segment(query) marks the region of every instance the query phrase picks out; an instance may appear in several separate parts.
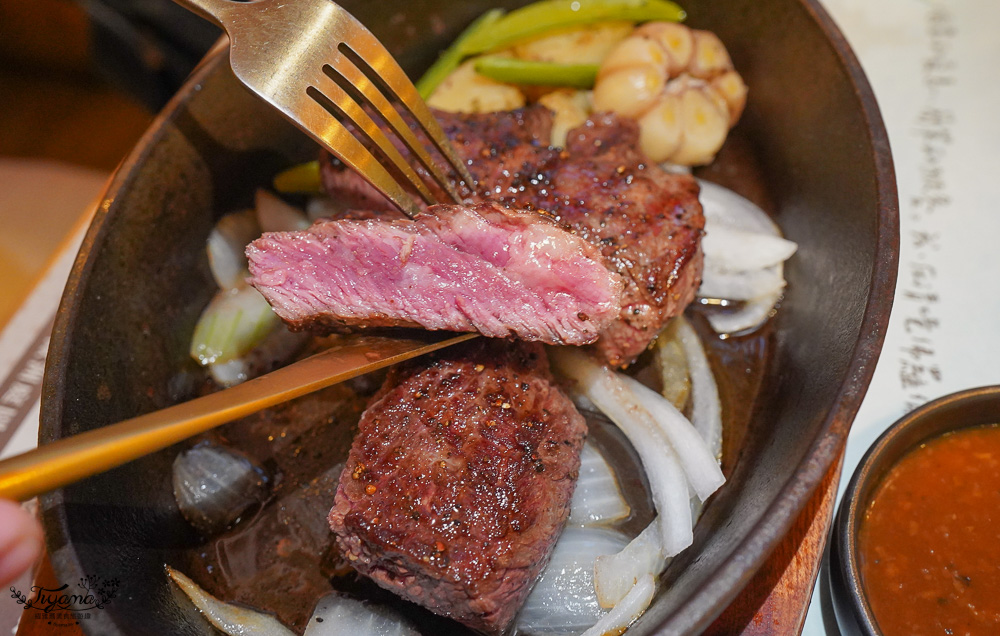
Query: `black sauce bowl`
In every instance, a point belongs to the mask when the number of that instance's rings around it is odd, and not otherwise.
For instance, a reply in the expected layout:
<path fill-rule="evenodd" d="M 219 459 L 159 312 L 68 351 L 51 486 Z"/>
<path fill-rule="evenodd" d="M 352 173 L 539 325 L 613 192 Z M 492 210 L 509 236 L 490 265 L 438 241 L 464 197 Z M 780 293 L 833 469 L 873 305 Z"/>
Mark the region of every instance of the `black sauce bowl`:
<path fill-rule="evenodd" d="M 843 496 L 834 524 L 831 539 L 827 582 L 838 627 L 843 635 L 882 635 L 867 597 L 860 571 L 858 536 L 864 514 L 878 487 L 889 472 L 906 454 L 921 444 L 951 431 L 997 423 L 1000 419 L 1000 385 L 965 390 L 942 397 L 918 408 L 898 420 L 877 439 L 864 456 L 855 471 Z"/>

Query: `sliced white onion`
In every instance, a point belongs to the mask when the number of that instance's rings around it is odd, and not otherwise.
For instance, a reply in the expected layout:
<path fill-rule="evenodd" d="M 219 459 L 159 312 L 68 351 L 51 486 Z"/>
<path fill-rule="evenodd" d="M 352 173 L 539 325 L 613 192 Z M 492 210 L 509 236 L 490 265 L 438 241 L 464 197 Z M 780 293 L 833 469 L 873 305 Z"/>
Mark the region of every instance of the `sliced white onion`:
<path fill-rule="evenodd" d="M 655 578 L 651 575 L 646 575 L 638 580 L 625 597 L 619 602 L 593 626 L 580 636 L 605 636 L 609 634 L 620 634 L 643 613 L 650 603 L 655 593 L 656 585 Z"/>
<path fill-rule="evenodd" d="M 550 559 L 523 606 L 517 621 L 517 632 L 539 636 L 575 635 L 595 624 L 606 612 L 598 603 L 594 583 L 594 571 L 595 559 L 600 555 L 618 553 L 628 544 L 627 538 L 619 532 L 601 528 L 580 528 L 568 527 L 563 532 L 554 548 Z"/>
<path fill-rule="evenodd" d="M 664 557 L 657 526 L 654 520 L 644 530 L 623 549 L 616 553 L 610 553 L 597 557 L 594 569 L 594 587 L 598 602 L 603 607 L 610 608 L 619 603 L 640 579 L 646 576 L 658 576 L 666 567 L 668 560 Z"/>
<path fill-rule="evenodd" d="M 715 298 L 721 298 L 729 300 L 751 300 L 783 291 L 785 284 L 781 265 L 756 270 L 737 272 L 724 271 L 717 269 L 707 262 L 703 272 L 702 283 L 697 293 L 700 297 Z"/>
<path fill-rule="evenodd" d="M 614 471 L 599 450 L 588 440 L 581 451 L 579 475 L 571 502 L 571 507 L 567 525 L 572 526 L 590 526 L 610 523 L 628 517 L 630 508 L 622 495 Z"/>
<path fill-rule="evenodd" d="M 747 271 L 761 269 L 782 263 L 793 255 L 797 248 L 797 244 L 775 235 L 733 229 L 719 225 L 713 225 L 703 238 L 702 247 L 706 260 L 711 262 L 714 268 L 724 271 Z"/>
<path fill-rule="evenodd" d="M 767 213 L 745 198 L 722 186 L 704 180 L 698 179 L 701 190 L 699 197 L 706 220 L 706 231 L 712 227 L 723 227 L 731 229 L 777 236 L 781 235 L 779 228 Z"/>
<path fill-rule="evenodd" d="M 721 334 L 736 334 L 751 331 L 765 322 L 773 315 L 776 306 L 782 297 L 783 292 L 779 291 L 747 302 L 735 310 L 714 312 L 707 317 L 715 332 Z"/>
<path fill-rule="evenodd" d="M 241 383 L 249 379 L 249 364 L 245 358 L 240 357 L 223 362 L 213 363 L 208 365 L 209 371 L 214 381 L 219 385 L 223 387 L 230 387 Z"/>
<path fill-rule="evenodd" d="M 794 243 L 781 238 L 780 230 L 770 217 L 750 201 L 723 187 L 699 179 L 701 187 L 700 199 L 706 216 L 705 271 L 698 295 L 703 298 L 716 298 L 745 301 L 739 308 L 714 312 L 708 317 L 714 329 L 719 334 L 733 334 L 753 330 L 765 322 L 773 313 L 782 296 L 785 284 L 781 263 L 771 264 L 762 269 L 755 269 L 750 265 L 769 262 L 784 253 L 790 256 L 796 247 Z M 745 234 L 755 234 L 770 238 L 748 239 Z"/>
<path fill-rule="evenodd" d="M 616 373 L 617 379 L 631 391 L 632 397 L 653 419 L 658 430 L 662 432 L 676 453 L 692 488 L 697 496 L 703 501 L 716 491 L 725 481 L 716 457 L 699 433 L 685 417 L 664 397 L 631 377 Z"/>
<path fill-rule="evenodd" d="M 273 616 L 252 609 L 223 602 L 209 594 L 183 574 L 167 565 L 167 574 L 190 599 L 212 625 L 221 631 L 231 636 L 296 636 L 293 632 L 282 624 Z"/>
<path fill-rule="evenodd" d="M 222 217 L 210 233 L 207 243 L 207 249 L 210 268 L 214 278 L 220 289 L 229 290 L 242 285 L 249 275 L 245 246 L 260 235 L 260 229 L 253 210 L 245 210 L 228 214 Z"/>
<path fill-rule="evenodd" d="M 234 522 L 250 508 L 262 503 L 270 493 L 270 479 L 266 472 L 251 461 L 249 457 L 235 450 L 209 442 L 204 442 L 178 454 L 172 465 L 172 482 L 174 495 L 179 509 L 184 517 L 204 534 L 211 535 L 221 531 Z"/>
<path fill-rule="evenodd" d="M 304 636 L 419 636 L 419 631 L 397 612 L 388 607 L 372 605 L 358 600 L 342 596 L 335 593 L 330 593 L 320 599 L 305 629 Z"/>
<path fill-rule="evenodd" d="M 700 338 L 695 330 L 681 315 L 677 320 L 675 335 L 683 348 L 687 361 L 692 387 L 692 400 L 691 423 L 704 440 L 716 460 L 721 459 L 722 451 L 722 415 L 718 387 L 711 369 Z"/>
<path fill-rule="evenodd" d="M 309 227 L 311 223 L 304 212 L 286 202 L 277 196 L 263 189 L 257 189 L 255 196 L 255 203 L 257 219 L 262 232 L 273 232 L 303 230 Z"/>
<path fill-rule="evenodd" d="M 675 451 L 650 414 L 638 402 L 632 391 L 612 372 L 596 363 L 585 354 L 572 347 L 550 348 L 552 363 L 563 375 L 578 382 L 575 389 L 583 393 L 620 428 L 635 449 L 642 462 L 658 512 L 658 523 L 665 554 L 672 557 L 690 545 L 693 539 L 691 512 L 688 491 L 688 481 Z"/>

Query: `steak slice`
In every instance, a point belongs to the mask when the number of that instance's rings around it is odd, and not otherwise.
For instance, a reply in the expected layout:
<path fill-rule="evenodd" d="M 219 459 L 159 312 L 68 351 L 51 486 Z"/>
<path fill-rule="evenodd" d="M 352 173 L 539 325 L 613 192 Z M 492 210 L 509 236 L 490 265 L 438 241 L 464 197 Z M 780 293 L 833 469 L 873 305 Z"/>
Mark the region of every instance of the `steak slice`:
<path fill-rule="evenodd" d="M 579 467 L 579 454 L 586 435 L 584 419 L 552 380 L 542 345 L 481 339 L 394 369 L 363 415 L 328 518 L 338 545 L 355 568 L 398 595 L 483 632 L 497 634 L 508 628 L 548 558 L 566 519 Z"/>
<path fill-rule="evenodd" d="M 554 344 L 584 344 L 592 342 L 619 314 L 622 282 L 605 268 L 602 257 L 593 245 L 565 231 L 538 213 L 509 210 L 491 202 L 470 206 L 438 205 L 413 220 L 335 220 L 316 224 L 305 231 L 268 233 L 247 247 L 252 283 L 265 297 L 279 316 L 295 329 L 360 326 L 421 326 L 432 330 L 477 331 L 490 337 L 515 337 Z"/>
<path fill-rule="evenodd" d="M 700 241 L 704 226 L 696 181 L 689 176 L 669 173 L 648 160 L 638 150 L 638 124 L 609 114 L 599 115 L 569 133 L 565 151 L 547 147 L 552 113 L 540 105 L 518 110 L 484 114 L 435 113 L 477 182 L 475 199 L 497 201 L 509 207 L 539 210 L 599 249 L 609 270 L 622 276 L 625 283 L 619 319 L 603 332 L 595 346 L 600 356 L 616 367 L 628 365 L 644 350 L 670 318 L 681 313 L 691 301 L 700 283 L 702 260 Z M 352 180 L 347 173 L 323 177 L 331 196 L 340 197 L 344 189 L 337 180 Z"/>

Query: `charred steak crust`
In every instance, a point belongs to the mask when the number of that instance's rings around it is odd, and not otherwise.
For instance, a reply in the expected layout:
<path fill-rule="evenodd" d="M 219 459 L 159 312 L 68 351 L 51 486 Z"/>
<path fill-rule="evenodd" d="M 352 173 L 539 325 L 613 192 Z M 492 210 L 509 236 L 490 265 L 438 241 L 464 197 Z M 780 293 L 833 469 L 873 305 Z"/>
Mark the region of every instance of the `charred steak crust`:
<path fill-rule="evenodd" d="M 396 594 L 486 633 L 501 633 L 509 626 L 547 560 L 564 524 L 579 468 L 579 454 L 587 432 L 584 420 L 552 380 L 541 345 L 480 339 L 430 358 L 394 369 L 363 415 L 340 482 L 329 521 L 339 547 L 355 568 Z"/>
<path fill-rule="evenodd" d="M 547 147 L 552 121 L 551 111 L 537 105 L 513 111 L 471 115 L 437 112 L 440 123 L 478 182 L 473 199 L 494 200 L 511 207 L 533 209 L 547 213 L 560 224 L 597 246 L 611 271 L 623 276 L 625 283 L 619 319 L 604 331 L 595 346 L 599 355 L 614 366 L 628 365 L 644 350 L 668 320 L 684 311 L 700 284 L 702 261 L 700 239 L 705 225 L 696 181 L 688 175 L 671 174 L 649 161 L 638 151 L 638 128 L 634 121 L 601 114 L 569 133 L 565 151 Z M 343 173 L 324 177 L 328 192 L 340 198 L 342 190 L 331 186 L 346 178 Z M 328 163 L 323 171 L 334 170 Z"/>
<path fill-rule="evenodd" d="M 514 112 L 461 116 L 463 132 L 453 132 L 458 152 L 468 159 L 480 197 L 496 200 L 507 206 L 544 211 L 556 221 L 599 248 L 610 270 L 621 275 L 625 281 L 620 319 L 603 332 L 595 346 L 600 356 L 616 367 L 630 364 L 648 345 L 670 318 L 683 312 L 700 284 L 702 261 L 700 241 L 705 226 L 696 182 L 691 176 L 671 174 L 647 160 L 638 149 L 638 124 L 606 113 L 569 132 L 565 151 L 525 143 L 506 151 L 511 134 L 502 131 L 498 139 L 491 136 L 494 130 L 506 131 L 506 126 L 496 124 L 497 120 L 532 121 L 540 116 Z M 481 148 L 500 148 L 488 157 Z M 537 106 L 525 110 L 549 112 Z M 460 128 L 454 122 L 449 130 Z"/>

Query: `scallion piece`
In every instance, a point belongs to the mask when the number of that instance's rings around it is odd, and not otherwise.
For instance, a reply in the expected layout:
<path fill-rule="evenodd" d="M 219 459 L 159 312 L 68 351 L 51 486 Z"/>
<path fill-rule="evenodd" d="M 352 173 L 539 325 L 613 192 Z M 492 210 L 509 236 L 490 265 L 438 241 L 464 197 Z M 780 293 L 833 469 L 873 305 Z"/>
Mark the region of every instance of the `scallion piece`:
<path fill-rule="evenodd" d="M 254 288 L 245 286 L 233 290 L 219 291 L 201 315 L 194 331 L 189 354 L 202 365 L 223 362 L 244 355 L 265 338 L 280 321 L 261 294 Z"/>
<path fill-rule="evenodd" d="M 429 68 L 415 85 L 422 98 L 427 99 L 444 79 L 455 70 L 466 56 L 463 50 L 464 43 L 470 39 L 479 38 L 499 20 L 504 13 L 503 9 L 493 9 L 483 14 L 468 26 L 458 37 L 449 48 L 444 51 L 433 65 Z"/>
<path fill-rule="evenodd" d="M 606 20 L 618 20 L 635 22 L 660 21 L 682 21 L 687 14 L 677 5 L 667 0 L 543 0 L 511 12 L 490 26 L 470 35 L 457 45 L 461 57 L 466 57 L 499 49 L 526 38 L 539 35 L 551 30 Z"/>
<path fill-rule="evenodd" d="M 528 60 L 499 56 L 485 56 L 475 61 L 475 70 L 480 74 L 503 83 L 514 84 L 556 86 L 586 89 L 593 87 L 599 66 L 591 64 L 565 64 L 550 62 Z"/>

